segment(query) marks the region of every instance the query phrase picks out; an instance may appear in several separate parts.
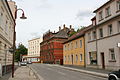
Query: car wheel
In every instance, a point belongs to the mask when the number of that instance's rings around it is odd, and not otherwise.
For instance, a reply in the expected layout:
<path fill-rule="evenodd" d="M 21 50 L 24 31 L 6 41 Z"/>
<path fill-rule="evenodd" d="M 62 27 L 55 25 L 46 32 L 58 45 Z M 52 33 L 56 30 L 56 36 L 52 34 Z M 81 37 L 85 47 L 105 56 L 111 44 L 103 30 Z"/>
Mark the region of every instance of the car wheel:
<path fill-rule="evenodd" d="M 108 80 L 117 80 L 114 76 L 110 76 Z"/>

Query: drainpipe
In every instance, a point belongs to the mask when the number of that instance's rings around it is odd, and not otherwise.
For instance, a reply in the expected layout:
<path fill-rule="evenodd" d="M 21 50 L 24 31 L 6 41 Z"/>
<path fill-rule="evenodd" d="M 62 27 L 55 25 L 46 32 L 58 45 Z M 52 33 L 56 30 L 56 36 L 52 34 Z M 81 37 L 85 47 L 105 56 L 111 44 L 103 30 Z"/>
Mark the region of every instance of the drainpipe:
<path fill-rule="evenodd" d="M 86 67 L 86 56 L 85 45 L 85 35 L 83 36 L 84 46 L 84 67 Z"/>
<path fill-rule="evenodd" d="M 95 27 L 96 35 L 96 54 L 97 62 L 96 63 L 98 68 L 98 48 L 97 37 L 97 33 L 96 26 L 93 27 Z"/>

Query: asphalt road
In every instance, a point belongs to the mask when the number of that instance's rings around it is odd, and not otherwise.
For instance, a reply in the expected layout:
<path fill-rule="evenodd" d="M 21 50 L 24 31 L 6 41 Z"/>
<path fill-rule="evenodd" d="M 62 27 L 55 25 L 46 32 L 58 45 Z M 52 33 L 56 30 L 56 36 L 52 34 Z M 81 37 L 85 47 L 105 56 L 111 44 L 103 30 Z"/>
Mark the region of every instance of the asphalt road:
<path fill-rule="evenodd" d="M 41 79 L 46 80 L 107 80 L 107 78 L 104 78 L 92 75 L 87 74 L 74 71 L 68 70 L 55 66 L 47 64 L 31 64 L 30 66 L 40 75 Z"/>

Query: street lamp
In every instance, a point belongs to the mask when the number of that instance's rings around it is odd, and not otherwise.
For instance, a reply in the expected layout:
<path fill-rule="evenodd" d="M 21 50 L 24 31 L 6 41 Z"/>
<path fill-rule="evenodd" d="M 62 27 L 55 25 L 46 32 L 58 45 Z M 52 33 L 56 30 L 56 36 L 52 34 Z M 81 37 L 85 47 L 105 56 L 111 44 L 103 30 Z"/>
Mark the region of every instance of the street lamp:
<path fill-rule="evenodd" d="M 12 79 L 14 76 L 14 61 L 15 51 L 15 47 L 16 35 L 15 29 L 17 16 L 17 11 L 20 11 L 18 10 L 22 11 L 22 17 L 21 15 L 20 19 L 27 19 L 27 17 L 25 17 L 24 11 L 20 8 L 18 9 L 16 9 L 15 14 L 15 18 L 14 23 L 15 21 L 14 28 L 13 41 L 13 54 L 12 67 Z"/>

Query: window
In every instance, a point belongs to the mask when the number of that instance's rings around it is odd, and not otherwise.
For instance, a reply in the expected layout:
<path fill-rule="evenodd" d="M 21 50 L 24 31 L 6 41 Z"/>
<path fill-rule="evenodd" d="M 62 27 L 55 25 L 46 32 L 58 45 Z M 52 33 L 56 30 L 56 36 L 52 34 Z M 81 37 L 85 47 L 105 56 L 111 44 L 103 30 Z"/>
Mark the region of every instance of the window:
<path fill-rule="evenodd" d="M 110 8 L 109 6 L 107 9 L 106 7 L 106 17 L 110 16 L 111 15 Z"/>
<path fill-rule="evenodd" d="M 69 49 L 69 43 L 68 45 L 68 51 Z"/>
<path fill-rule="evenodd" d="M 108 25 L 108 35 L 111 35 L 112 33 L 112 24 Z"/>
<path fill-rule="evenodd" d="M 0 40 L 0 54 L 1 52 L 2 46 L 2 42 Z"/>
<path fill-rule="evenodd" d="M 78 55 L 76 55 L 76 63 L 78 60 Z"/>
<path fill-rule="evenodd" d="M 75 47 L 76 49 L 77 47 L 77 42 L 76 40 Z"/>
<path fill-rule="evenodd" d="M 64 50 L 66 50 L 66 44 L 64 47 Z"/>
<path fill-rule="evenodd" d="M 96 31 L 93 31 L 93 40 L 97 39 L 96 38 Z"/>
<path fill-rule="evenodd" d="M 119 11 L 120 9 L 120 1 L 117 1 L 117 11 Z"/>
<path fill-rule="evenodd" d="M 101 12 L 103 11 L 99 12 L 99 20 L 102 20 L 103 18 L 103 12 Z"/>
<path fill-rule="evenodd" d="M 81 53 L 80 55 L 80 61 L 82 61 L 83 60 L 82 55 Z"/>
<path fill-rule="evenodd" d="M 101 27 L 99 30 L 99 37 L 102 38 L 103 36 L 103 29 Z"/>
<path fill-rule="evenodd" d="M 68 63 L 70 60 L 70 56 L 68 54 Z"/>
<path fill-rule="evenodd" d="M 88 33 L 88 39 L 90 42 L 91 38 L 91 33 Z"/>
<path fill-rule="evenodd" d="M 2 26 L 3 20 L 3 13 L 0 13 L 0 27 L 4 27 Z"/>
<path fill-rule="evenodd" d="M 115 56 L 114 49 L 109 49 L 110 57 L 111 60 L 115 60 Z"/>
<path fill-rule="evenodd" d="M 82 40 L 80 40 L 80 48 L 82 48 Z"/>
<path fill-rule="evenodd" d="M 89 52 L 90 64 L 97 64 L 97 55 L 96 51 L 92 51 L 94 52 Z"/>
<path fill-rule="evenodd" d="M 66 61 L 66 56 L 64 56 L 64 61 Z"/>
<path fill-rule="evenodd" d="M 71 43 L 71 49 L 73 49 L 73 43 Z"/>
<path fill-rule="evenodd" d="M 120 21 L 118 21 L 118 32 L 120 32 Z"/>

